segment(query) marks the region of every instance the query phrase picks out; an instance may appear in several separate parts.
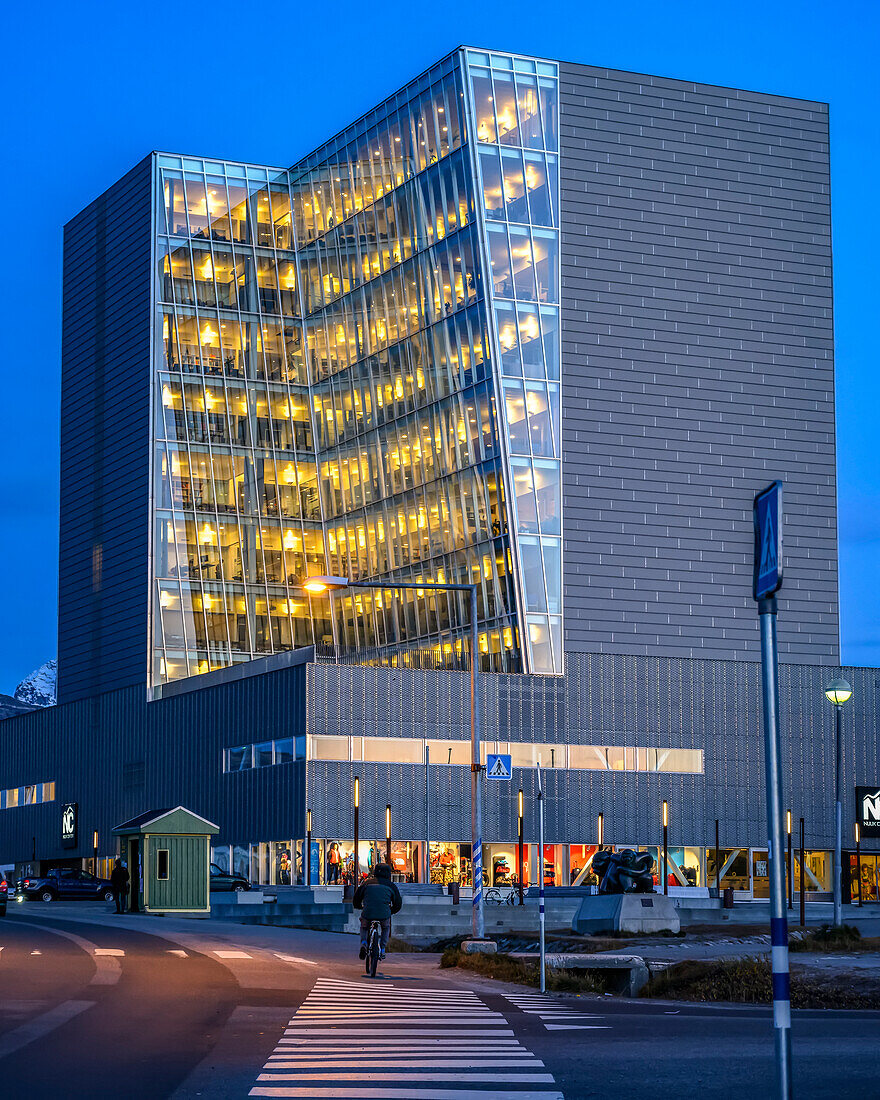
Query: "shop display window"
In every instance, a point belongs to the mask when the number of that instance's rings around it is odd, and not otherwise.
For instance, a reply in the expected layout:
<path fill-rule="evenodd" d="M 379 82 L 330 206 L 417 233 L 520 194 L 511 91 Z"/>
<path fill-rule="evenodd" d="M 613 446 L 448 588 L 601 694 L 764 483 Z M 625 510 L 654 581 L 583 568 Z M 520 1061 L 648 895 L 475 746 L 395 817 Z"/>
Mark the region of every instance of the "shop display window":
<path fill-rule="evenodd" d="M 861 882 L 861 899 L 862 903 L 877 902 L 880 897 L 880 857 L 871 853 L 862 853 L 858 862 L 855 851 L 849 857 L 850 861 L 851 895 L 853 901 L 857 901 L 859 896 L 859 878 Z"/>
<path fill-rule="evenodd" d="M 592 861 L 594 856 L 599 849 L 598 845 L 584 845 L 570 845 L 569 850 L 569 881 L 571 885 L 586 886 L 598 886 L 598 876 L 592 870 Z"/>
<path fill-rule="evenodd" d="M 430 882 L 445 885 L 460 883 L 460 867 L 459 844 L 432 842 L 429 845 L 429 874 Z"/>

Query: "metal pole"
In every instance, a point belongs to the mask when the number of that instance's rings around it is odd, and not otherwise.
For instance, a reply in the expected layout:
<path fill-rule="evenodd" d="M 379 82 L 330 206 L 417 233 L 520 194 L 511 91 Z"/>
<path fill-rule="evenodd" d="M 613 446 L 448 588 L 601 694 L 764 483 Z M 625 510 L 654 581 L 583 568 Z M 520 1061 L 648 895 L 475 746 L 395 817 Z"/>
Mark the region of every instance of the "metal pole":
<path fill-rule="evenodd" d="M 473 889 L 472 931 L 474 939 L 481 940 L 485 934 L 482 879 L 481 773 L 478 679 L 478 659 L 477 585 L 472 585 L 470 592 L 470 715 L 471 719 L 472 779 L 471 789 L 472 805 L 472 867 Z"/>
<path fill-rule="evenodd" d="M 518 869 L 519 891 L 519 905 L 524 906 L 524 890 L 523 886 L 524 872 L 523 846 L 524 842 L 523 799 L 523 790 L 521 787 L 518 792 Z"/>
<path fill-rule="evenodd" d="M 429 791 L 429 747 L 426 743 L 425 750 L 425 845 L 424 868 L 424 880 L 426 884 L 430 882 L 430 814 Z"/>
<path fill-rule="evenodd" d="M 93 862 L 92 873 L 97 877 L 98 871 L 98 832 L 94 830 L 93 837 Z"/>
<path fill-rule="evenodd" d="M 719 827 L 719 819 L 715 819 L 715 859 L 716 881 L 716 886 L 719 902 L 721 902 L 721 874 Z"/>
<path fill-rule="evenodd" d="M 307 812 L 306 846 L 305 861 L 305 886 L 311 886 L 311 811 L 310 808 Z"/>
<path fill-rule="evenodd" d="M 386 833 L 385 856 L 385 861 L 390 867 L 391 863 L 391 804 L 386 804 Z"/>
<path fill-rule="evenodd" d="M 799 823 L 799 840 L 800 884 L 799 905 L 800 927 L 806 927 L 805 915 L 805 826 L 803 817 L 801 817 Z"/>
<path fill-rule="evenodd" d="M 776 628 L 777 600 L 772 596 L 758 600 L 762 658 L 762 702 L 765 743 L 765 764 L 771 915 L 771 958 L 774 1030 L 777 1068 L 777 1094 L 780 1100 L 789 1100 L 792 1094 L 791 1061 L 790 975 L 788 949 L 788 929 L 785 898 L 785 878 L 783 828 L 781 801 L 782 790 L 779 733 L 778 672 Z"/>
<path fill-rule="evenodd" d="M 360 875 L 359 868 L 359 776 L 354 776 L 354 792 L 353 796 L 354 806 L 354 822 L 353 826 L 354 838 L 353 877 L 353 890 L 358 888 Z"/>
<path fill-rule="evenodd" d="M 663 846 L 663 891 L 664 895 L 668 895 L 668 803 L 664 800 L 662 806 Z"/>
<path fill-rule="evenodd" d="M 788 895 L 788 909 L 793 910 L 793 886 L 792 863 L 792 816 L 790 808 L 786 813 L 787 855 Z"/>
<path fill-rule="evenodd" d="M 539 915 L 539 947 L 540 993 L 546 992 L 546 956 L 545 933 L 545 897 L 544 874 L 544 801 L 541 768 L 539 764 L 537 770 L 539 831 L 538 844 Z"/>
<path fill-rule="evenodd" d="M 860 828 L 857 822 L 854 829 L 855 833 L 857 872 L 858 903 L 860 910 L 862 906 L 862 885 L 860 863 Z"/>
<path fill-rule="evenodd" d="M 833 900 L 833 925 L 839 928 L 842 924 L 842 813 L 841 790 L 841 763 L 842 749 L 841 726 L 841 705 L 835 703 L 835 844 L 834 867 Z"/>

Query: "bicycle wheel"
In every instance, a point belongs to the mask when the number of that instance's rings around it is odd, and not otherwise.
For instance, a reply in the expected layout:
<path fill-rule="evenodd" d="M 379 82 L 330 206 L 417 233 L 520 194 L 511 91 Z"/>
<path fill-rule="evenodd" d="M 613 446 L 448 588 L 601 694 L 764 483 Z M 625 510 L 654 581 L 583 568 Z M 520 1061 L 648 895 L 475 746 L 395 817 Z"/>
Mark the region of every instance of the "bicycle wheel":
<path fill-rule="evenodd" d="M 484 902 L 488 905 L 501 905 L 501 897 L 499 892 L 496 888 L 491 888 L 484 893 Z"/>
<path fill-rule="evenodd" d="M 380 933 L 378 927 L 374 926 L 371 931 L 367 960 L 367 971 L 370 977 L 375 977 L 379 960 L 380 948 Z"/>

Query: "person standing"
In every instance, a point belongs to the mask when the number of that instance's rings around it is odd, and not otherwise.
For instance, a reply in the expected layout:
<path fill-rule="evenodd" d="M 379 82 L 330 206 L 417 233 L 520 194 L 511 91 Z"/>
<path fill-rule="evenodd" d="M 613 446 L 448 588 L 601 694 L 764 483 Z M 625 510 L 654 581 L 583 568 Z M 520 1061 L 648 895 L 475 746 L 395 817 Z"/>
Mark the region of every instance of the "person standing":
<path fill-rule="evenodd" d="M 129 872 L 120 859 L 116 859 L 110 877 L 110 881 L 117 914 L 125 914 L 130 879 Z"/>

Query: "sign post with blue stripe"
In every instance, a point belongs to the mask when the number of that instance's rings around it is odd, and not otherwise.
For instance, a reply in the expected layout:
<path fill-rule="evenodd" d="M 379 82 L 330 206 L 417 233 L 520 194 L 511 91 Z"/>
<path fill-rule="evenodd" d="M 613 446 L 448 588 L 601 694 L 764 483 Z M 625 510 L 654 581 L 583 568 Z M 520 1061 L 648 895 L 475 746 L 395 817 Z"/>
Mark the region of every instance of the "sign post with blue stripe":
<path fill-rule="evenodd" d="M 762 668 L 762 705 L 765 748 L 765 764 L 771 916 L 770 923 L 773 1015 L 777 1072 L 777 1096 L 782 1100 L 792 1097 L 790 987 L 783 823 L 783 807 L 779 724 L 776 592 L 782 587 L 782 482 L 776 481 L 755 496 L 753 505 L 755 541 L 753 594 L 758 606 L 761 640 Z"/>

